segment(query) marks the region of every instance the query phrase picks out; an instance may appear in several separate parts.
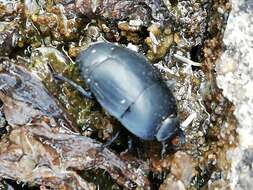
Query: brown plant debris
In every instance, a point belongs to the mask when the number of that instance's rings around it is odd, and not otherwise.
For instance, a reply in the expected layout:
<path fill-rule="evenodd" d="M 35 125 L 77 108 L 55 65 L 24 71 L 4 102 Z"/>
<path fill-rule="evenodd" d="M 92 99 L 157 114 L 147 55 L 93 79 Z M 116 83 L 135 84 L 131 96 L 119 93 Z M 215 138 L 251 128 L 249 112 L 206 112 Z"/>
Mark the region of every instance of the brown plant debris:
<path fill-rule="evenodd" d="M 3 110 L 6 118 L 9 124 L 16 125 L 23 125 L 30 121 L 34 117 L 40 115 L 44 115 L 52 117 L 56 117 L 58 119 L 63 120 L 67 123 L 67 127 L 73 131 L 77 131 L 71 123 L 67 115 L 58 105 L 53 97 L 49 95 L 48 91 L 43 85 L 39 79 L 30 73 L 26 68 L 16 65 L 6 58 L 2 58 L 0 61 L 1 64 L 0 69 L 0 99 L 3 103 Z"/>
<path fill-rule="evenodd" d="M 48 118 L 46 117 L 34 119 L 31 123 L 13 130 L 11 132 L 0 144 L 0 177 L 9 178 L 33 184 L 48 186 L 52 188 L 66 187 L 68 189 L 92 189 L 90 184 L 82 179 L 75 171 L 76 170 L 98 169 L 97 168 L 106 170 L 118 183 L 123 185 L 128 188 L 132 188 L 136 185 L 147 188 L 149 183 L 143 173 L 142 169 L 137 167 L 133 168 L 131 164 L 126 161 L 122 161 L 119 157 L 106 148 L 101 152 L 101 144 L 90 138 L 78 135 L 63 129 L 60 126 L 52 127 Z"/>

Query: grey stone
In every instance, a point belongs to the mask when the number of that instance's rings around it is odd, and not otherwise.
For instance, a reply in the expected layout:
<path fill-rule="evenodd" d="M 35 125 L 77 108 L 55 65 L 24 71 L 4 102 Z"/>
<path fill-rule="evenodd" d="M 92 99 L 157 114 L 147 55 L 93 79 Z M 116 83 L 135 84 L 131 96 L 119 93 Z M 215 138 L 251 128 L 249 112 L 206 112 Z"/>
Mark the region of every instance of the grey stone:
<path fill-rule="evenodd" d="M 231 159 L 231 170 L 229 175 L 230 185 L 231 189 L 251 189 L 253 185 L 253 181 L 252 156 L 248 156 L 253 154 L 252 145 L 253 147 L 253 94 L 253 0 L 232 0 L 232 9 L 227 24 L 223 39 L 226 49 L 221 56 L 216 68 L 217 74 L 217 83 L 220 88 L 223 89 L 223 95 L 227 97 L 235 106 L 234 114 L 238 122 L 237 132 L 239 136 L 239 143 L 238 147 L 227 152 L 228 159 Z"/>

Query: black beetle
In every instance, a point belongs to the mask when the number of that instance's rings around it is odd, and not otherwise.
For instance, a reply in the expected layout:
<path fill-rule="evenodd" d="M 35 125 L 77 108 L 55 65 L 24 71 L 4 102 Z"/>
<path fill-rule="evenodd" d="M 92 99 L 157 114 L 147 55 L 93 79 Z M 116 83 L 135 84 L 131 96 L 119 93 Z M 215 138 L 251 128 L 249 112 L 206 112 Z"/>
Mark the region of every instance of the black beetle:
<path fill-rule="evenodd" d="M 179 131 L 179 123 L 177 117 L 177 110 L 176 101 L 168 86 L 162 79 L 159 71 L 155 68 L 142 56 L 129 49 L 120 47 L 110 43 L 103 43 L 95 43 L 85 50 L 77 57 L 76 61 L 78 64 L 82 77 L 101 106 L 119 121 L 120 121 L 122 125 L 135 135 L 144 140 L 156 140 L 160 142 L 164 142 L 177 132 Z M 87 91 L 82 93 L 90 98 L 90 95 Z"/>

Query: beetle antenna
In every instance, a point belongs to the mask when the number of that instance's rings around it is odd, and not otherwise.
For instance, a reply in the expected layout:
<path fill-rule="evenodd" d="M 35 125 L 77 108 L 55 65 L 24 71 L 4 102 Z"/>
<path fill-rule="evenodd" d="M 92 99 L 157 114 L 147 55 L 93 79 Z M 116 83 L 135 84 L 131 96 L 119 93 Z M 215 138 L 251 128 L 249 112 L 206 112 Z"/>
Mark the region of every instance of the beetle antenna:
<path fill-rule="evenodd" d="M 58 80 L 61 80 L 68 83 L 69 85 L 73 87 L 81 93 L 81 94 L 87 98 L 92 99 L 93 99 L 93 97 L 91 93 L 91 92 L 85 90 L 79 85 L 67 78 L 59 74 L 53 73 L 53 77 Z"/>
<path fill-rule="evenodd" d="M 106 148 L 109 147 L 118 137 L 120 133 L 120 129 L 118 132 L 117 130 L 117 133 L 108 141 L 101 146 L 101 151 L 103 151 L 105 147 Z"/>
<path fill-rule="evenodd" d="M 93 97 L 91 93 L 91 92 L 85 90 L 79 85 L 67 78 L 61 75 L 56 73 L 53 67 L 49 64 L 48 63 L 48 67 L 52 74 L 53 78 L 57 80 L 61 80 L 68 83 L 69 85 L 73 87 L 77 90 L 84 96 L 87 98 L 92 99 L 93 99 Z"/>
<path fill-rule="evenodd" d="M 54 69 L 51 64 L 47 63 L 47 65 L 49 69 L 52 74 L 56 73 Z"/>
<path fill-rule="evenodd" d="M 179 127 L 178 127 L 176 134 L 173 134 L 176 135 L 177 133 L 178 139 L 179 137 L 180 144 L 176 145 L 175 145 L 170 142 L 169 141 L 169 146 L 167 141 L 168 140 L 161 141 L 162 148 L 161 153 L 161 158 L 163 159 L 165 154 L 168 150 L 166 149 L 169 147 L 169 151 L 175 152 L 174 151 L 178 150 L 178 148 L 184 144 L 185 144 L 185 135 L 183 130 Z"/>
<path fill-rule="evenodd" d="M 166 141 L 162 141 L 161 144 L 162 144 L 161 157 L 163 159 L 166 152 L 166 149 L 168 145 L 167 145 Z"/>
<path fill-rule="evenodd" d="M 179 127 L 178 129 L 178 133 L 179 139 L 181 144 L 185 144 L 185 135 L 183 130 Z"/>

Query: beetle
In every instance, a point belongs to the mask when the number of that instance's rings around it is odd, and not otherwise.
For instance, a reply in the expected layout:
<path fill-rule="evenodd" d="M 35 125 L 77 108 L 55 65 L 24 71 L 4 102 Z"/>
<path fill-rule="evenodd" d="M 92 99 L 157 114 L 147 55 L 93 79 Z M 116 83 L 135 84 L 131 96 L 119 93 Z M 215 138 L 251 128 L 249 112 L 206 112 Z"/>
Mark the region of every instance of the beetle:
<path fill-rule="evenodd" d="M 71 81 L 65 80 L 82 92 L 87 97 L 92 99 L 92 94 L 100 104 L 108 113 L 114 117 L 126 128 L 133 134 L 143 140 L 156 140 L 163 143 L 180 131 L 179 122 L 177 118 L 177 110 L 176 101 L 171 91 L 167 85 L 162 79 L 161 75 L 158 70 L 151 65 L 146 59 L 146 58 L 129 49 L 118 46 L 111 43 L 101 42 L 92 45 L 80 53 L 76 60 L 80 71 L 81 77 L 86 83 L 90 89 L 91 93 L 88 92 L 82 89 Z M 58 79 L 64 79 L 62 76 L 57 76 Z"/>

